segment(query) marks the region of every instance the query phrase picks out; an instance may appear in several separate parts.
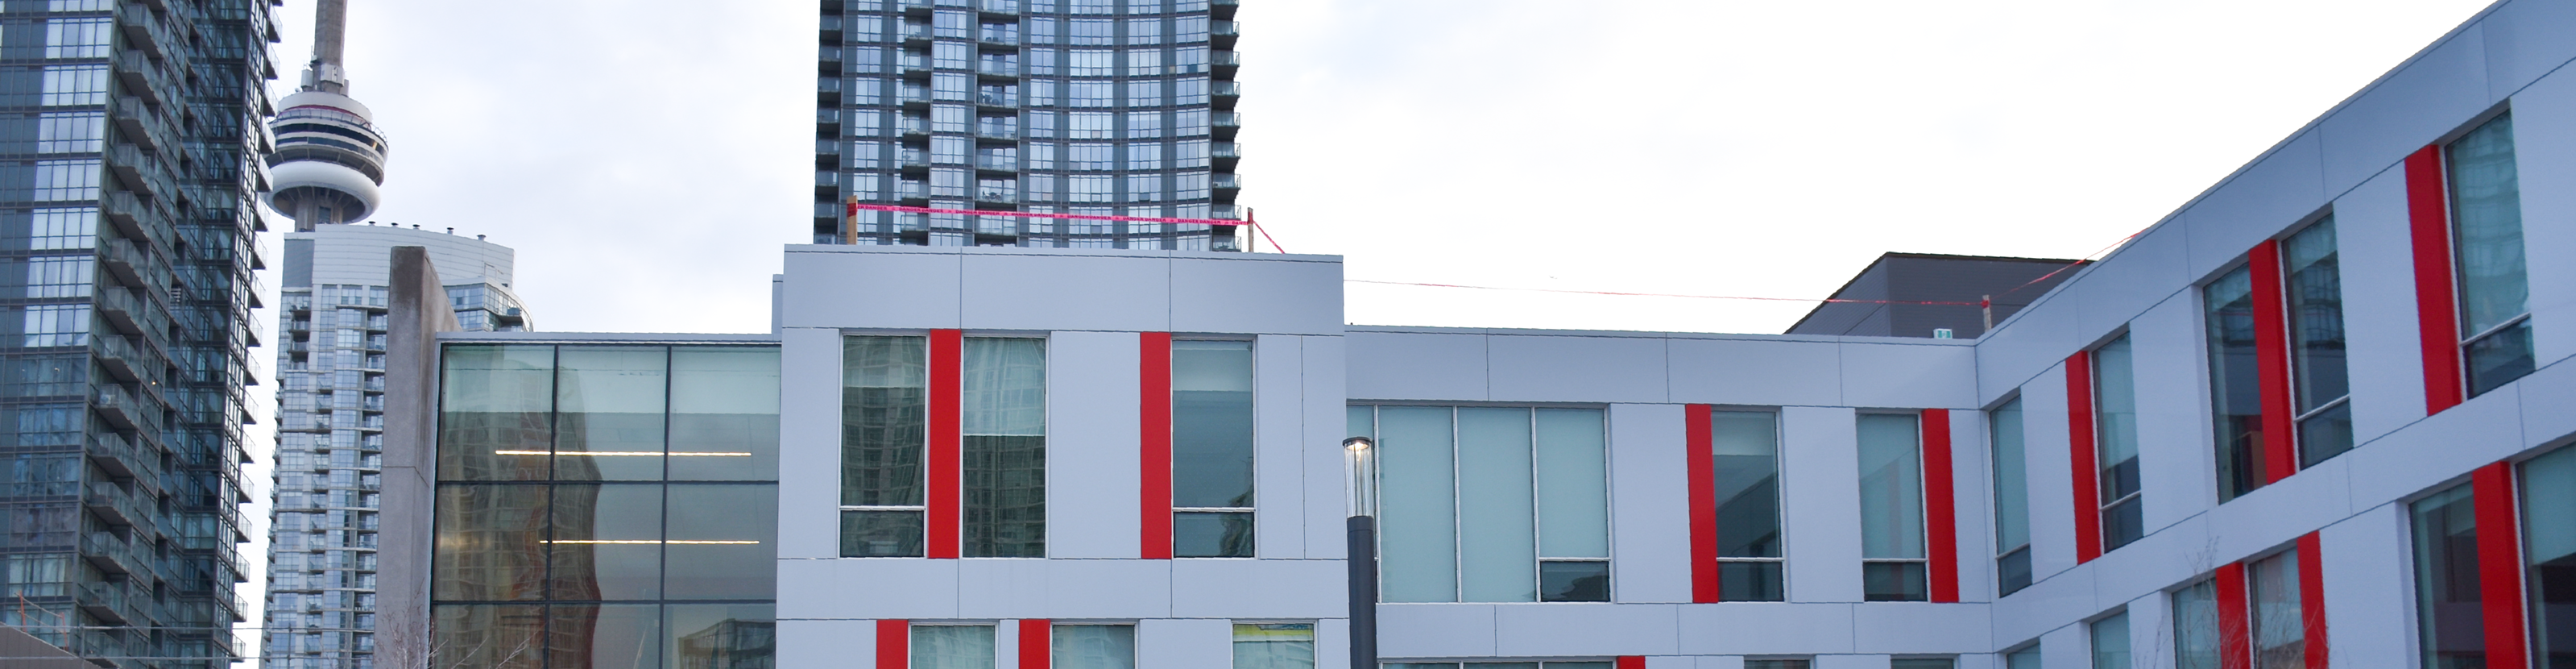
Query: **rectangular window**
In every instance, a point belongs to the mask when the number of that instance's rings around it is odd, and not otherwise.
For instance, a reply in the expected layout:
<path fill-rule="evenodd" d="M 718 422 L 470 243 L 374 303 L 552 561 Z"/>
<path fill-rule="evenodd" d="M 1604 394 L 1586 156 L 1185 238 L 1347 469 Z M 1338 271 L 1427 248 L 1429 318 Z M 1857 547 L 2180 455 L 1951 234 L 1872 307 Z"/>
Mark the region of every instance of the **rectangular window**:
<path fill-rule="evenodd" d="M 37 250 L 94 248 L 96 244 L 98 211 L 91 207 L 73 207 L 69 208 L 39 208 L 31 212 L 28 248 Z"/>
<path fill-rule="evenodd" d="M 108 67 L 104 65 L 64 65 L 44 67 L 40 104 L 47 106 L 97 105 L 106 104 L 108 93 Z"/>
<path fill-rule="evenodd" d="M 1711 411 L 1712 479 L 1715 488 L 1717 552 L 1721 601 L 1783 601 L 1785 596 L 1778 480 L 1778 443 L 1776 414 L 1766 411 Z"/>
<path fill-rule="evenodd" d="M 1057 19 L 1049 18 L 1031 18 L 1026 21 L 1026 32 L 1028 44 L 1057 44 L 1060 24 Z"/>
<path fill-rule="evenodd" d="M 1105 171 L 1115 169 L 1114 155 L 1115 149 L 1114 145 L 1105 143 L 1075 143 L 1067 146 L 1066 154 L 1065 169 L 1081 171 Z"/>
<path fill-rule="evenodd" d="M 1313 669 L 1316 665 L 1313 623 L 1235 623 L 1233 627 L 1233 669 Z"/>
<path fill-rule="evenodd" d="M 1162 43 L 1162 19 L 1156 18 L 1143 18 L 1141 19 L 1129 19 L 1126 23 L 1128 45 L 1154 45 Z"/>
<path fill-rule="evenodd" d="M 2299 554 L 2294 550 L 2251 562 L 2247 571 L 2248 598 L 2251 606 L 2252 649 L 2255 659 L 2254 669 L 2305 669 L 2304 652 L 2306 630 L 2299 586 Z"/>
<path fill-rule="evenodd" d="M 2264 470 L 2264 441 L 2253 277 L 2250 264 L 2230 271 L 2202 288 L 2217 461 L 2219 501 L 2225 502 L 2260 487 L 2267 481 Z"/>
<path fill-rule="evenodd" d="M 1743 665 L 1745 669 L 1810 669 L 1810 660 L 1805 658 L 1768 658 L 1762 659 L 1746 658 Z"/>
<path fill-rule="evenodd" d="M 1106 112 L 1074 112 L 1069 114 L 1066 138 L 1072 139 L 1114 139 L 1113 114 Z"/>
<path fill-rule="evenodd" d="M 1066 177 L 1067 185 L 1066 199 L 1071 202 L 1109 202 L 1112 197 L 1113 180 L 1109 175 L 1071 175 Z"/>
<path fill-rule="evenodd" d="M 1024 60 L 1027 75 L 1058 75 L 1057 51 L 1054 49 L 1042 48 L 1025 49 Z"/>
<path fill-rule="evenodd" d="M 1956 658 L 1941 657 L 1943 658 L 1895 658 L 1891 659 L 1890 669 L 1956 669 Z"/>
<path fill-rule="evenodd" d="M 2430 669 L 2462 669 L 2484 666 L 2486 658 L 2483 606 L 2478 549 L 2478 528 L 2472 485 L 2463 484 L 2413 503 L 2412 527 L 2421 666 Z"/>
<path fill-rule="evenodd" d="M 35 201 L 75 201 L 99 199 L 101 161 L 94 159 L 52 160 L 37 161 L 32 197 Z"/>
<path fill-rule="evenodd" d="M 1105 46 L 1114 44 L 1115 21 L 1108 19 L 1070 19 L 1070 36 L 1068 44 L 1086 46 Z"/>
<path fill-rule="evenodd" d="M 1160 80 L 1130 80 L 1125 83 L 1126 93 L 1126 105 L 1130 107 L 1155 107 L 1163 105 L 1164 82 Z"/>
<path fill-rule="evenodd" d="M 1127 113 L 1127 128 L 1126 137 L 1133 139 L 1151 139 L 1163 137 L 1163 111 L 1138 111 Z"/>
<path fill-rule="evenodd" d="M 988 625 L 947 625 L 913 624 L 910 628 L 910 663 L 908 669 L 995 669 L 995 627 Z"/>
<path fill-rule="evenodd" d="M 964 339 L 960 406 L 962 420 L 964 557 L 1045 557 L 1045 340 L 1026 338 L 969 338 Z"/>
<path fill-rule="evenodd" d="M 1115 75 L 1114 52 L 1110 50 L 1088 49 L 1068 50 L 1068 62 L 1066 73 L 1071 76 L 1086 77 L 1106 77 Z"/>
<path fill-rule="evenodd" d="M 933 132 L 944 133 L 969 133 L 972 115 L 968 107 L 963 105 L 934 105 L 931 111 L 930 128 Z"/>
<path fill-rule="evenodd" d="M 1252 341 L 1185 341 L 1171 343 L 1173 527 L 1173 557 L 1252 557 L 1254 553 L 1254 508 L 1255 469 Z"/>
<path fill-rule="evenodd" d="M 1356 406 L 1349 409 L 1353 436 L 1375 435 L 1381 456 L 1381 589 L 1386 602 L 1463 602 L 1608 601 L 1609 589 L 1606 468 L 1603 411 L 1596 409 L 1528 409 L 1491 407 Z"/>
<path fill-rule="evenodd" d="M 1135 627 L 1131 625 L 1059 625 L 1051 625 L 1051 669 L 1134 669 L 1136 661 Z"/>
<path fill-rule="evenodd" d="M 2529 320 L 2528 289 L 2517 172 L 2510 114 L 2489 121 L 2446 147 L 2462 341 L 2469 396 L 2474 397 L 2532 372 L 2535 364 Z"/>
<path fill-rule="evenodd" d="M 2546 667 L 2576 666 L 2576 518 L 2562 511 L 2576 508 L 2576 448 L 2563 448 L 2523 463 L 2522 502 L 2525 510 L 2561 510 L 2553 512 L 2527 511 L 2523 515 L 2528 588 L 2535 598 L 2530 609 L 2534 651 Z"/>
<path fill-rule="evenodd" d="M 2285 239 L 2280 246 L 2284 276 L 2285 302 L 2297 415 L 2295 428 L 2303 467 L 2313 466 L 2353 447 L 2343 316 L 2341 301 L 2338 243 L 2334 221 L 2330 216 Z"/>
<path fill-rule="evenodd" d="M 47 22 L 47 35 L 45 58 L 53 59 L 68 58 L 105 58 L 110 56 L 112 19 L 103 18 L 56 18 Z"/>
<path fill-rule="evenodd" d="M 2091 669 L 2131 669 L 2132 662 L 2129 622 L 2125 611 L 2090 623 L 2089 627 L 2092 655 Z"/>
<path fill-rule="evenodd" d="M 2033 579 L 2029 532 L 2029 500 L 2026 469 L 2024 431 L 2021 401 L 2016 397 L 1988 413 L 1993 472 L 1998 584 L 1999 595 L 2008 595 L 2029 586 Z"/>
<path fill-rule="evenodd" d="M 1923 508 L 1922 473 L 1918 416 L 1910 414 L 1861 414 L 1857 420 L 1864 591 L 1865 601 L 1928 601 L 1928 565 Z"/>
<path fill-rule="evenodd" d="M 2173 592 L 2172 597 L 2176 669 L 2221 669 L 2222 644 L 2219 606 L 2215 580 L 2206 580 Z"/>
<path fill-rule="evenodd" d="M 1129 174 L 1126 178 L 1127 186 L 1125 202 L 1154 202 L 1162 200 L 1163 175 L 1158 174 Z"/>
<path fill-rule="evenodd" d="M 49 112 L 41 114 L 39 119 L 37 152 L 42 153 L 88 153 L 101 151 L 105 126 L 103 113 L 88 110 L 88 112 Z"/>
<path fill-rule="evenodd" d="M 2094 364 L 2097 438 L 2096 442 L 2103 552 L 2109 552 L 2143 537 L 2143 530 L 2138 439 L 2138 426 L 2131 341 L 2126 333 L 2116 339 L 2097 348 L 2091 357 Z"/>
<path fill-rule="evenodd" d="M 1173 31 L 1175 43 L 1196 43 L 1208 41 L 1208 16 L 1184 16 L 1174 18 L 1175 27 Z"/>
<path fill-rule="evenodd" d="M 87 335 L 91 318 L 90 306 L 85 304 L 71 305 L 30 305 L 23 308 L 22 347 L 78 346 L 88 344 Z"/>
<path fill-rule="evenodd" d="M 1113 94 L 1114 86 L 1113 82 L 1106 80 L 1091 81 L 1078 80 L 1069 82 L 1067 89 L 1067 105 L 1074 107 L 1097 108 L 1111 107 L 1114 103 Z"/>
<path fill-rule="evenodd" d="M 842 524 L 841 553 L 843 557 L 922 557 L 927 399 L 925 341 L 918 337 L 857 336 L 843 339 L 844 381 L 842 403 Z"/>
<path fill-rule="evenodd" d="M 1157 76 L 1163 74 L 1162 59 L 1163 54 L 1160 50 L 1149 49 L 1127 51 L 1127 75 L 1133 77 Z"/>

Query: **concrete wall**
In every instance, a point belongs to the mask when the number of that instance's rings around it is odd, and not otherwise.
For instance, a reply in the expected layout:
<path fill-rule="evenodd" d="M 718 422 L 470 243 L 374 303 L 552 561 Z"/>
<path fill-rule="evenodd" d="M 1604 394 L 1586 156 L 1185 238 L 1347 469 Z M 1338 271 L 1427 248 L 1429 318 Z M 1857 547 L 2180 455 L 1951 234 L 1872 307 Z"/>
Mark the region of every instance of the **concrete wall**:
<path fill-rule="evenodd" d="M 433 260 L 424 248 L 409 246 L 390 249 L 390 276 L 372 279 L 390 284 L 387 343 L 385 421 L 378 559 L 377 660 L 383 666 L 407 666 L 428 661 L 429 638 L 419 632 L 429 629 L 429 595 L 434 496 L 439 334 L 460 329 Z"/>

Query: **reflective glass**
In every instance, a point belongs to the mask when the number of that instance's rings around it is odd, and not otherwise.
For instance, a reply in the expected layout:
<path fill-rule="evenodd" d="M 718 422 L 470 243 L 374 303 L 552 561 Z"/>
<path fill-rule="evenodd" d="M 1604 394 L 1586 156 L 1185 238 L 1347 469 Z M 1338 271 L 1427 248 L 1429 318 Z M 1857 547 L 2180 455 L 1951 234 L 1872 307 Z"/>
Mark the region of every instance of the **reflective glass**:
<path fill-rule="evenodd" d="M 2004 658 L 2004 669 L 2043 669 L 2041 661 L 2042 657 L 2039 646 L 2035 645 L 2007 653 Z"/>
<path fill-rule="evenodd" d="M 473 667 L 479 669 L 541 669 L 544 665 L 545 606 L 537 605 L 442 604 L 433 607 L 433 635 L 430 646 L 437 667 Z"/>
<path fill-rule="evenodd" d="M 2557 512 L 2524 512 L 2525 556 L 2529 564 L 2528 580 L 2534 596 L 2531 613 L 2536 652 L 2544 667 L 2576 667 L 2576 517 L 2563 511 L 2576 508 L 2576 448 L 2564 448 L 2528 461 L 2522 467 L 2523 509 L 2530 510 L 2561 510 Z"/>
<path fill-rule="evenodd" d="M 663 479 L 664 429 L 668 352 L 664 347 L 563 347 L 558 350 L 556 385 L 555 480 L 647 481 Z"/>
<path fill-rule="evenodd" d="M 539 485 L 447 485 L 439 487 L 435 522 L 433 599 L 442 600 L 485 601 L 536 600 L 545 596 L 547 486 Z"/>
<path fill-rule="evenodd" d="M 674 347 L 671 359 L 669 480 L 732 480 L 775 481 L 778 474 L 777 455 L 780 370 L 780 352 L 773 348 Z"/>
<path fill-rule="evenodd" d="M 1531 410 L 1511 408 L 1459 408 L 1456 417 L 1458 431 L 1459 559 L 1462 587 L 1460 602 L 1527 602 L 1536 600 L 1535 529 L 1531 511 L 1534 505 Z"/>
<path fill-rule="evenodd" d="M 1608 558 L 1607 482 L 1605 446 L 1604 412 L 1597 409 L 1537 409 L 1535 419 L 1539 556 L 1543 558 Z"/>
<path fill-rule="evenodd" d="M 1052 669 L 1135 669 L 1135 628 L 1131 625 L 1053 625 L 1052 630 Z"/>
<path fill-rule="evenodd" d="M 1233 658 L 1232 669 L 1312 669 L 1316 666 L 1313 623 L 1272 623 L 1250 624 L 1236 623 L 1233 627 Z"/>
<path fill-rule="evenodd" d="M 1609 586 L 1610 576 L 1609 563 L 1605 561 L 1547 561 L 1539 563 L 1540 601 L 1551 602 L 1609 602 Z"/>
<path fill-rule="evenodd" d="M 985 625 L 912 625 L 911 629 L 911 663 L 908 669 L 995 669 L 995 642 L 994 627 Z"/>
<path fill-rule="evenodd" d="M 1901 414 L 1863 414 L 1858 417 L 1858 440 L 1863 558 L 1920 559 L 1925 557 L 1920 461 L 1916 416 Z"/>
<path fill-rule="evenodd" d="M 2141 487 L 2138 459 L 2138 419 L 2130 338 L 2124 334 L 2094 350 L 2092 358 L 2094 368 L 2098 457 L 2103 551 L 2109 551 L 2137 540 L 2143 533 L 2139 495 Z"/>
<path fill-rule="evenodd" d="M 1456 511 L 1453 472 L 1453 422 L 1450 408 L 1387 406 L 1377 409 L 1381 478 L 1381 588 L 1385 602 L 1457 602 Z"/>
<path fill-rule="evenodd" d="M 842 401 L 842 505 L 921 505 L 926 409 L 924 340 L 917 337 L 845 337 L 843 350 L 844 382 Z"/>
<path fill-rule="evenodd" d="M 1865 562 L 1863 568 L 1865 601 L 1928 601 L 1927 565 L 1922 562 Z"/>
<path fill-rule="evenodd" d="M 1045 340 L 1020 338 L 966 338 L 963 347 L 961 405 L 963 429 L 962 524 L 965 557 L 1043 557 L 1045 553 Z"/>
<path fill-rule="evenodd" d="M 2471 669 L 2485 666 L 2484 624 L 2477 547 L 2476 515 L 2471 485 L 2463 484 L 2419 501 L 2413 504 L 2414 558 L 2422 666 L 2428 669 Z"/>
<path fill-rule="evenodd" d="M 2091 669 L 2132 669 L 2131 636 L 2128 615 L 2124 612 L 2089 623 L 2093 659 Z"/>
<path fill-rule="evenodd" d="M 2470 394 L 2480 394 L 2533 371 L 2528 321 L 2494 334 L 2485 334 L 2528 314 L 2528 286 L 2512 119 L 2508 114 L 2489 121 L 2447 146 L 2446 165 L 2449 169 L 2463 339 L 2472 340 L 2468 352 Z"/>
<path fill-rule="evenodd" d="M 551 432 L 548 417 L 553 408 L 554 347 L 545 345 L 456 345 L 445 347 L 441 361 L 443 372 L 438 456 L 439 480 L 480 481 L 543 480 L 549 476 Z"/>
<path fill-rule="evenodd" d="M 2304 669 L 2305 628 L 2298 574 L 2298 552 L 2291 551 L 2253 562 L 2247 571 L 2248 596 L 2252 604 L 2251 622 L 2256 669 Z"/>
<path fill-rule="evenodd" d="M 768 604 L 672 604 L 664 606 L 665 623 L 663 628 L 669 640 L 663 649 L 670 669 L 771 669 L 775 667 L 776 627 L 775 606 Z"/>
<path fill-rule="evenodd" d="M 1896 658 L 1891 660 L 1890 669 L 1955 669 L 1956 664 L 1953 658 Z"/>
<path fill-rule="evenodd" d="M 1240 508 L 1253 506 L 1254 485 L 1252 341 L 1176 341 L 1172 343 L 1172 421 L 1173 506 L 1191 508 Z"/>
<path fill-rule="evenodd" d="M 924 530 L 923 511 L 843 511 L 841 528 L 841 557 L 919 557 L 923 555 Z"/>
<path fill-rule="evenodd" d="M 652 604 L 615 604 L 611 605 L 556 605 L 549 607 L 548 650 L 549 666 L 589 669 L 655 669 L 662 666 L 660 640 L 661 606 Z"/>
<path fill-rule="evenodd" d="M 1174 557 L 1253 557 L 1253 514 L 1249 512 L 1178 512 L 1173 515 Z"/>
<path fill-rule="evenodd" d="M 662 486 L 651 484 L 600 485 L 566 484 L 553 486 L 550 508 L 554 532 L 547 542 L 551 565 L 549 580 L 552 600 L 648 600 L 660 598 L 663 554 Z"/>
<path fill-rule="evenodd" d="M 1785 592 L 1782 561 L 1761 561 L 1757 562 L 1719 562 L 1720 586 L 1723 601 L 1784 601 Z"/>
<path fill-rule="evenodd" d="M 2526 320 L 2507 327 L 2467 344 L 2465 354 L 2470 395 L 2474 396 L 2488 391 L 2528 374 L 2535 369 L 2530 322 Z"/>
<path fill-rule="evenodd" d="M 1996 549 L 2000 555 L 1998 559 L 1998 594 L 2008 595 L 2030 585 L 2031 577 L 2028 551 L 2029 537 L 2029 513 L 2021 400 L 2016 397 L 1988 413 L 1994 497 Z"/>
<path fill-rule="evenodd" d="M 2177 669 L 2222 669 L 2219 614 L 2214 581 L 2203 581 L 2172 593 L 2174 650 Z"/>
<path fill-rule="evenodd" d="M 1725 558 L 1769 558 L 1782 556 L 1777 484 L 1778 462 L 1776 415 L 1770 412 L 1711 411 L 1713 482 L 1715 489 L 1718 555 Z"/>
<path fill-rule="evenodd" d="M 672 599 L 775 599 L 775 575 L 778 496 L 776 486 L 764 484 L 672 484 L 668 486 L 668 535 L 665 598 Z"/>
<path fill-rule="evenodd" d="M 2249 267 L 2238 267 L 2203 288 L 2204 315 L 2209 361 L 2220 502 L 2226 501 L 2262 486 L 2265 480 L 2262 455 L 2262 422 L 2251 275 Z"/>
<path fill-rule="evenodd" d="M 1745 669 L 1809 669 L 1810 661 L 1806 659 L 1745 659 L 1744 664 Z"/>
<path fill-rule="evenodd" d="M 2298 412 L 2305 416 L 2346 396 L 2349 391 L 2340 285 L 2339 254 L 2334 220 L 2329 217 L 2284 240 L 2281 245 L 2285 278 L 2286 305 Z M 2345 409 L 2305 418 L 2297 430 L 2304 466 L 2311 466 L 2352 447 L 2349 412 Z"/>

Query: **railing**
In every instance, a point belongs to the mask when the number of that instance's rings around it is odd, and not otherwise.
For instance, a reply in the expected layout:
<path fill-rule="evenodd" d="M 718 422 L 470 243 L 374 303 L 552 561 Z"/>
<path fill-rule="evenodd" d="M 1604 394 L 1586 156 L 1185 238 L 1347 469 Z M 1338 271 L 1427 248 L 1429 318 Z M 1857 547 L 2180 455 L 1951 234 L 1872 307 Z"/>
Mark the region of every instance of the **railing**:
<path fill-rule="evenodd" d="M 978 137 L 990 139 L 1015 140 L 1020 136 L 1016 127 L 999 127 L 979 126 L 975 133 Z"/>
<path fill-rule="evenodd" d="M 1016 157 L 983 156 L 979 158 L 976 164 L 979 169 L 998 171 L 1018 171 L 1018 162 Z"/>
<path fill-rule="evenodd" d="M 979 189 L 975 199 L 986 202 L 1012 203 L 1017 201 L 1017 195 L 1014 189 Z"/>
<path fill-rule="evenodd" d="M 1212 188 L 1219 190 L 1240 190 L 1239 175 L 1229 173 L 1212 175 Z"/>
<path fill-rule="evenodd" d="M 167 122 L 138 96 L 118 96 L 114 111 L 114 117 L 126 134 L 137 140 L 145 142 L 157 150 L 166 147 L 176 147 Z"/>
<path fill-rule="evenodd" d="M 1238 67 L 1240 63 L 1240 51 L 1224 50 L 1211 53 L 1213 65 L 1220 67 Z"/>
<path fill-rule="evenodd" d="M 1225 159 L 1236 159 L 1241 157 L 1239 144 L 1232 142 L 1210 142 L 1209 157 Z"/>
<path fill-rule="evenodd" d="M 1212 89 L 1212 96 L 1220 98 L 1234 98 L 1241 95 L 1239 82 L 1224 81 L 1226 82 L 1214 82 Z"/>
<path fill-rule="evenodd" d="M 168 81 L 169 77 L 145 52 L 133 49 L 126 49 L 119 52 L 113 60 L 114 69 L 127 81 L 127 89 L 149 101 L 156 103 L 163 102 L 159 97 L 159 91 L 173 90 Z"/>
<path fill-rule="evenodd" d="M 844 48 L 837 45 L 823 45 L 819 47 L 818 60 L 827 63 L 838 64 L 844 61 Z"/>
<path fill-rule="evenodd" d="M 129 238 L 149 241 L 156 251 L 169 248 L 167 240 L 159 235 L 169 226 L 164 223 L 168 218 L 158 202 L 145 200 L 130 192 L 114 192 L 103 194 L 102 206 L 107 218 Z"/>
<path fill-rule="evenodd" d="M 1017 106 L 1016 96 L 1004 93 L 980 92 L 974 97 L 978 104 L 990 106 Z"/>
<path fill-rule="evenodd" d="M 1015 46 L 1020 44 L 1020 37 L 1016 31 L 987 31 L 979 30 L 977 39 L 981 44 L 1003 46 Z"/>

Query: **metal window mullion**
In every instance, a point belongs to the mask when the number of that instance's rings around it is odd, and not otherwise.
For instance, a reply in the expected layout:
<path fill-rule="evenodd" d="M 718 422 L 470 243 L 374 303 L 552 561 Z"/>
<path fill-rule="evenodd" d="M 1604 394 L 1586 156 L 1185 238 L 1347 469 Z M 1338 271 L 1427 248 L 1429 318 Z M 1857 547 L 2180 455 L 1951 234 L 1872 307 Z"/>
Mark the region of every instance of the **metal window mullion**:
<path fill-rule="evenodd" d="M 2521 314 L 2516 316 L 2488 329 L 2462 339 L 2461 346 L 2467 346 L 2530 320 L 2531 313 L 2527 309 Z"/>
<path fill-rule="evenodd" d="M 2304 413 L 2296 414 L 2293 418 L 2293 422 L 2300 422 L 2316 416 L 2336 407 L 2348 403 L 2350 399 L 2349 392 L 2345 395 L 2338 397 Z"/>

